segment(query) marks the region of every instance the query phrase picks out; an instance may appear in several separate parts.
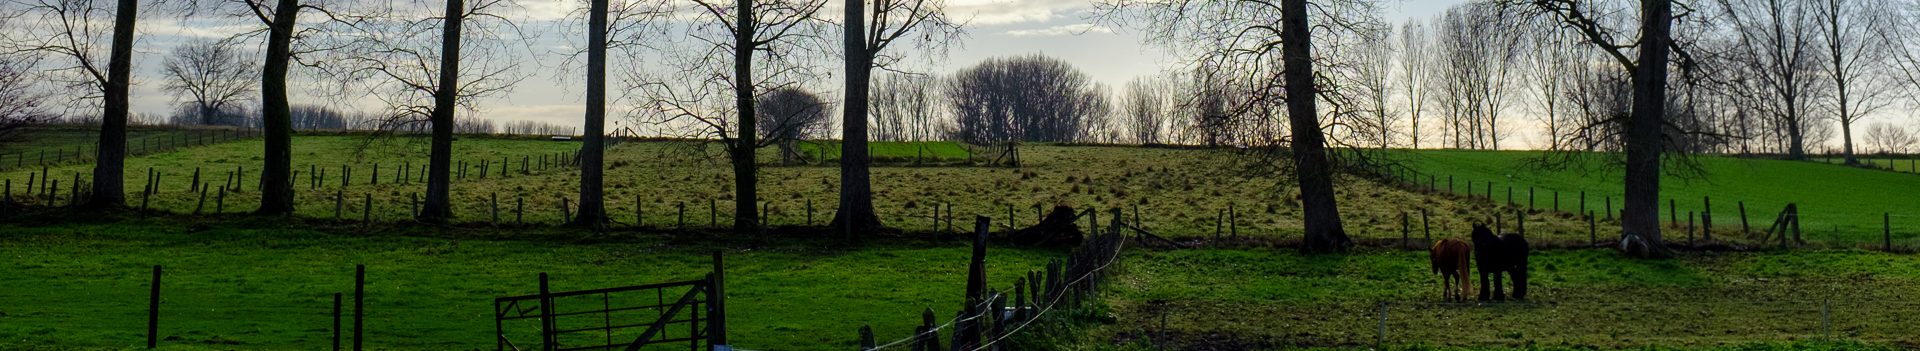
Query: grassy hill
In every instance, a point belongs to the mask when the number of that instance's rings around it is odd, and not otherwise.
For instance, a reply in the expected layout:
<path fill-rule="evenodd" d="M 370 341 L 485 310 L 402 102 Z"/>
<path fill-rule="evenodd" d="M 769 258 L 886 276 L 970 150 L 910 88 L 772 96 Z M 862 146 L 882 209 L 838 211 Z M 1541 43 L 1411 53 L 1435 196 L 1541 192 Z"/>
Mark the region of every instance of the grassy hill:
<path fill-rule="evenodd" d="M 1250 160 L 1219 151 L 1097 146 L 1024 146 L 1022 168 L 877 166 L 874 170 L 875 204 L 882 220 L 890 226 L 916 232 L 935 231 L 966 230 L 971 215 L 989 216 L 997 226 L 1033 224 L 1042 209 L 1058 205 L 1100 209 L 1103 218 L 1116 208 L 1157 234 L 1178 239 L 1237 235 L 1265 240 L 1287 240 L 1300 236 L 1300 209 L 1291 179 L 1248 169 Z M 646 227 L 700 229 L 728 226 L 733 208 L 732 173 L 716 145 L 687 142 L 628 142 L 609 150 L 607 190 L 610 212 L 618 227 L 632 226 L 639 215 Z M 393 176 L 408 162 L 416 173 L 427 155 L 423 138 L 370 140 L 360 136 L 296 136 L 294 158 L 297 215 L 308 218 L 334 219 L 335 197 L 341 197 L 342 221 L 358 221 L 370 196 L 374 221 L 407 220 L 413 196 L 425 190 L 421 181 L 398 185 Z M 456 179 L 451 189 L 457 223 L 491 223 L 496 194 L 502 224 L 548 225 L 561 222 L 561 205 L 578 193 L 578 170 L 568 167 L 538 168 L 541 157 L 553 158 L 579 146 L 570 142 L 468 138 L 456 142 L 455 157 L 470 166 L 467 177 Z M 258 204 L 259 140 L 248 140 L 132 158 L 128 162 L 127 187 L 137 193 L 144 185 L 148 166 L 162 173 L 161 188 L 147 206 L 160 211 L 183 214 L 215 212 L 218 192 L 210 193 L 204 206 L 188 180 L 196 167 L 216 189 L 226 182 L 227 172 L 244 167 L 240 190 L 226 194 L 224 211 L 230 213 L 248 212 Z M 1403 214 L 1415 238 L 1423 235 L 1420 211 L 1426 210 L 1435 236 L 1466 232 L 1469 223 L 1496 213 L 1486 202 L 1430 196 L 1343 176 L 1338 194 L 1349 233 L 1360 238 L 1400 238 Z M 764 166 L 761 172 L 761 197 L 769 223 L 778 227 L 810 223 L 822 225 L 831 218 L 838 192 L 838 167 L 831 163 L 814 166 Z M 1586 241 L 1586 224 L 1576 218 L 1548 213 L 1529 214 L 1529 230 L 1540 236 Z M 58 204 L 64 204 L 73 175 L 87 176 L 91 166 L 75 165 L 52 168 L 53 179 L 62 182 Z M 24 200 L 29 171 L 0 172 L 0 179 L 12 179 L 16 201 Z M 512 168 L 503 178 L 496 166 L 480 177 L 480 161 L 498 162 L 505 157 Z M 342 185 L 340 166 L 353 167 L 351 184 Z M 533 160 L 531 172 L 518 172 L 522 158 Z M 328 177 L 318 188 L 310 177 L 321 171 Z M 376 164 L 380 169 L 381 182 L 372 184 Z M 141 195 L 134 193 L 129 202 L 138 207 Z"/>
<path fill-rule="evenodd" d="M 144 285 L 151 265 L 167 265 L 163 344 L 176 349 L 310 349 L 325 345 L 331 294 L 350 290 L 353 264 L 369 265 L 369 345 L 378 349 L 437 350 L 491 347 L 489 305 L 493 297 L 531 292 L 537 272 L 552 273 L 556 289 L 582 289 L 686 279 L 702 272 L 709 251 L 728 251 L 734 345 L 765 350 L 853 350 L 857 326 L 870 322 L 883 340 L 907 335 L 925 307 L 947 316 L 958 303 L 967 250 L 961 243 L 894 238 L 868 243 L 775 235 L 740 238 L 715 233 L 731 221 L 732 173 L 716 145 L 682 141 L 626 142 L 609 150 L 607 193 L 616 231 L 595 234 L 551 227 L 577 189 L 578 170 L 562 165 L 539 167 L 539 161 L 579 148 L 577 143 L 522 139 L 463 138 L 455 143 L 456 160 L 466 160 L 469 173 L 452 184 L 457 226 L 437 229 L 406 224 L 411 199 L 424 185 L 394 181 L 395 169 L 425 164 L 424 138 L 368 139 L 362 136 L 299 136 L 294 139 L 298 219 L 239 217 L 256 204 L 260 141 L 244 140 L 129 158 L 129 190 L 143 187 L 147 166 L 165 174 L 149 207 L 176 215 L 100 223 L 28 220 L 0 223 L 0 268 L 0 281 L 26 282 L 0 287 L 0 348 L 134 348 L 142 340 Z M 1382 302 L 1388 304 L 1389 348 L 1604 348 L 1656 346 L 1689 349 L 1794 349 L 1828 344 L 1770 344 L 1815 339 L 1822 307 L 1813 303 L 1831 297 L 1836 337 L 1906 347 L 1919 343 L 1903 318 L 1920 307 L 1903 294 L 1920 286 L 1909 256 L 1854 250 L 1690 253 L 1665 262 L 1624 259 L 1610 251 L 1543 249 L 1535 253 L 1533 303 L 1480 306 L 1440 304 L 1424 252 L 1382 249 L 1411 227 L 1411 236 L 1461 237 L 1471 222 L 1524 216 L 1531 242 L 1559 247 L 1588 241 L 1587 221 L 1575 215 L 1577 191 L 1588 191 L 1587 208 L 1618 207 L 1617 173 L 1528 169 L 1524 152 L 1415 151 L 1403 155 L 1411 167 L 1456 180 L 1457 195 L 1430 194 L 1343 175 L 1336 190 L 1347 232 L 1366 244 L 1348 255 L 1302 255 L 1273 246 L 1300 237 L 1300 210 L 1291 179 L 1261 168 L 1266 161 L 1213 150 L 1038 145 L 1022 147 L 1023 168 L 885 165 L 874 168 L 876 205 L 883 222 L 921 237 L 969 230 L 971 216 L 988 216 L 996 227 L 1033 224 L 1040 208 L 1056 205 L 1098 209 L 1103 223 L 1115 208 L 1155 234 L 1204 245 L 1194 250 L 1131 250 L 1095 310 L 1068 312 L 1082 323 L 1041 327 L 1076 349 L 1223 349 L 1358 348 L 1373 344 Z M 1683 211 L 1699 208 L 1698 196 L 1711 195 L 1722 236 L 1739 229 L 1734 204 L 1743 200 L 1758 231 L 1787 200 L 1800 202 L 1811 241 L 1876 243 L 1880 211 L 1912 210 L 1915 175 L 1797 162 L 1707 158 L 1708 178 L 1664 183 Z M 834 165 L 779 166 L 763 157 L 761 199 L 771 226 L 822 225 L 831 217 L 839 185 Z M 197 166 L 209 183 L 224 183 L 227 170 L 245 167 L 240 189 L 227 195 L 225 215 L 192 215 L 200 200 L 185 181 Z M 1014 275 L 1063 254 L 1052 250 L 994 248 L 990 253 L 990 286 L 1005 287 Z M 23 171 L 0 171 L 16 200 L 28 202 Z M 1920 218 L 1895 217 L 1896 233 L 1910 246 Z M 897 156 L 943 145 L 882 144 L 875 149 Z M 51 168 L 66 197 L 66 184 L 87 165 Z M 366 198 L 372 198 L 372 226 L 356 223 Z M 489 226 L 496 194 L 503 224 Z M 1535 210 L 1526 210 L 1526 186 L 1535 186 Z M 1609 237 L 1618 223 L 1601 221 L 1598 236 Z M 1561 212 L 1551 210 L 1551 190 L 1561 190 Z M 39 214 L 60 220 L 64 210 L 39 208 Z M 340 166 L 353 167 L 351 184 L 341 182 Z M 1505 205 L 1507 185 L 1514 185 L 1517 205 Z M 1482 194 L 1488 181 L 1497 181 L 1493 200 Z M 308 177 L 322 169 L 329 176 L 323 185 Z M 333 220 L 336 194 L 346 215 Z M 1211 240 L 1237 232 L 1244 240 Z M 1855 349 L 1846 341 L 1827 349 Z"/>
<path fill-rule="evenodd" d="M 1744 203 L 1753 231 L 1763 231 L 1787 203 L 1798 203 L 1807 240 L 1837 243 L 1880 243 L 1883 214 L 1891 214 L 1895 244 L 1920 244 L 1920 209 L 1912 196 L 1920 193 L 1920 177 L 1915 175 L 1810 162 L 1714 157 L 1699 157 L 1706 174 L 1701 178 L 1664 177 L 1661 197 L 1674 200 L 1679 224 L 1668 228 L 1684 228 L 1688 213 L 1703 212 L 1707 197 L 1711 199 L 1716 232 L 1738 232 L 1740 228 L 1738 206 Z M 1504 203 L 1507 189 L 1512 186 L 1516 202 L 1525 203 L 1529 186 L 1533 188 L 1537 206 L 1545 206 L 1554 190 L 1560 193 L 1563 210 L 1577 211 L 1577 193 L 1585 191 L 1587 209 L 1602 212 L 1610 198 L 1614 211 L 1619 211 L 1622 188 L 1620 171 L 1594 167 L 1583 169 L 1543 169 L 1527 162 L 1541 153 L 1522 151 L 1454 151 L 1424 150 L 1401 153 L 1412 168 L 1434 175 L 1443 191 L 1449 176 L 1456 182 L 1456 192 L 1465 193 L 1467 182 L 1473 182 L 1475 196 L 1484 196 L 1487 182 L 1493 182 L 1494 200 Z M 1667 201 L 1661 201 L 1662 221 L 1671 218 Z"/>

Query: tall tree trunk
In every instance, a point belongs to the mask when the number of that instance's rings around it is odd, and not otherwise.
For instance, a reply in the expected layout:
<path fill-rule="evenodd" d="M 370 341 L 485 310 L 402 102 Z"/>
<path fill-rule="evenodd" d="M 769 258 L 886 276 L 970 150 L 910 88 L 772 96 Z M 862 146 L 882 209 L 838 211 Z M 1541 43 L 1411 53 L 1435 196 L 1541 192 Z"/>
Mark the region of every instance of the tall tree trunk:
<path fill-rule="evenodd" d="M 581 173 L 579 201 L 579 209 L 573 223 L 578 226 L 597 228 L 603 225 L 606 220 L 604 207 L 603 178 L 605 102 L 606 50 L 606 34 L 608 11 L 608 0 L 592 0 L 589 18 L 589 33 L 587 93 L 584 139 L 580 160 Z"/>
<path fill-rule="evenodd" d="M 1287 92 L 1288 118 L 1292 133 L 1291 146 L 1303 204 L 1305 239 L 1301 250 L 1308 252 L 1329 252 L 1344 251 L 1354 244 L 1345 233 L 1334 196 L 1331 164 L 1326 154 L 1324 136 L 1318 121 L 1315 100 L 1317 89 L 1314 80 L 1306 0 L 1285 0 L 1282 4 L 1282 21 L 1284 76 Z"/>
<path fill-rule="evenodd" d="M 464 5 L 464 0 L 448 0 L 446 4 L 439 72 L 439 84 L 434 94 L 435 103 L 430 115 L 431 139 L 428 182 L 425 203 L 419 216 L 420 220 L 431 223 L 443 223 L 452 217 L 449 198 L 452 135 L 458 88 L 458 68 Z"/>
<path fill-rule="evenodd" d="M 1662 130 L 1665 113 L 1664 99 L 1667 88 L 1669 46 L 1672 42 L 1671 34 L 1672 14 L 1670 0 L 1644 0 L 1642 4 L 1641 43 L 1634 75 L 1634 104 L 1629 123 L 1622 225 L 1623 234 L 1640 237 L 1648 246 L 1645 254 L 1650 257 L 1664 257 L 1669 254 L 1661 235 L 1659 211 L 1661 157 L 1664 150 Z"/>
<path fill-rule="evenodd" d="M 291 135 L 292 131 L 290 105 L 287 95 L 286 77 L 291 59 L 291 36 L 297 24 L 296 18 L 300 5 L 298 0 L 278 0 L 269 29 L 269 38 L 262 76 L 262 122 L 264 129 L 265 149 L 261 201 L 257 214 L 266 215 L 289 214 L 294 211 L 293 192 L 290 178 L 291 166 Z"/>
<path fill-rule="evenodd" d="M 1788 106 L 1789 122 L 1788 128 L 1789 156 L 1791 160 L 1807 160 L 1804 142 L 1805 132 L 1803 129 L 1802 119 L 1807 118 L 1798 110 L 1798 99 L 1789 95 L 1786 99 L 1786 106 Z M 1789 87 L 1793 84 L 1789 79 Z"/>
<path fill-rule="evenodd" d="M 753 0 L 736 0 L 736 42 L 734 46 L 735 95 L 739 124 L 735 145 L 729 145 L 734 168 L 736 196 L 733 229 L 736 234 L 754 234 L 758 229 L 757 203 L 756 124 L 754 100 L 755 88 L 752 76 L 752 55 L 756 47 L 753 43 L 756 25 L 752 16 Z"/>
<path fill-rule="evenodd" d="M 866 45 L 864 0 L 846 0 L 845 5 L 846 25 L 844 29 L 846 88 L 845 104 L 843 110 L 843 142 L 841 147 L 840 170 L 841 185 L 838 209 L 831 225 L 832 229 L 850 239 L 859 238 L 864 233 L 880 228 L 881 224 L 873 208 L 871 183 L 868 126 L 871 65 L 871 53 Z"/>
<path fill-rule="evenodd" d="M 89 205 L 95 208 L 116 208 L 125 206 L 124 181 L 124 166 L 127 144 L 126 137 L 130 106 L 130 81 L 137 9 L 137 0 L 118 0 L 116 9 L 107 79 L 104 89 L 104 111 L 97 148 L 96 165 L 93 171 L 93 180 Z"/>

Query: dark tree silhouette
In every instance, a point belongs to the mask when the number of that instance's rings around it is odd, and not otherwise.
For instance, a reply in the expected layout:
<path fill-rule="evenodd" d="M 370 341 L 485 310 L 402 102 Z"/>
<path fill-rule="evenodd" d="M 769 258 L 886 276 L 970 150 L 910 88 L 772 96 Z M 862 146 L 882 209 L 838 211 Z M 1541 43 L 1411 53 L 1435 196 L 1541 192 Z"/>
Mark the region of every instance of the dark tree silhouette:
<path fill-rule="evenodd" d="M 609 7 L 608 0 L 590 0 L 587 49 L 588 53 L 587 84 L 583 145 L 580 154 L 580 174 L 579 209 L 572 225 L 600 229 L 607 220 L 604 197 L 604 170 L 606 99 L 606 52 L 608 48 L 608 25 Z"/>
<path fill-rule="evenodd" d="M 733 1 L 693 0 L 690 8 L 676 12 L 699 14 L 693 19 L 673 21 L 662 38 L 641 46 L 655 51 L 640 54 L 660 57 L 668 71 L 639 72 L 628 82 L 641 100 L 632 111 L 641 121 L 691 131 L 689 137 L 720 140 L 734 173 L 734 232 L 749 235 L 760 230 L 756 149 L 767 145 L 758 138 L 756 98 L 760 93 L 814 78 L 810 65 L 800 61 L 820 56 L 810 52 L 821 39 L 822 27 L 817 15 L 826 0 L 737 0 Z"/>
<path fill-rule="evenodd" d="M 1372 15 L 1379 11 L 1371 1 L 1240 0 L 1224 1 L 1154 0 L 1119 0 L 1100 3 L 1103 18 L 1145 29 L 1149 41 L 1175 49 L 1193 52 L 1197 79 L 1216 74 L 1216 83 L 1201 83 L 1197 91 L 1217 83 L 1230 87 L 1222 109 L 1243 143 L 1260 150 L 1283 151 L 1298 184 L 1305 228 L 1304 252 L 1339 252 L 1354 245 L 1345 232 L 1333 192 L 1333 179 L 1337 165 L 1327 150 L 1330 141 L 1324 127 L 1343 125 L 1341 118 L 1357 113 L 1354 98 L 1343 93 L 1338 79 L 1343 69 L 1317 71 L 1321 64 L 1341 65 L 1335 57 L 1315 56 L 1315 46 L 1351 49 L 1350 45 L 1380 45 L 1351 41 L 1361 33 L 1385 30 Z M 1271 109 L 1284 104 L 1286 122 L 1283 133 L 1269 117 L 1281 114 Z M 1322 113 L 1318 101 L 1327 100 L 1334 108 Z M 1358 156 L 1346 162 L 1364 162 Z M 1234 98 L 1244 90 L 1244 100 Z"/>
<path fill-rule="evenodd" d="M 327 51 L 329 59 L 340 63 L 326 67 L 328 73 L 346 81 L 342 88 L 383 102 L 387 110 L 374 137 L 384 137 L 389 132 L 413 130 L 423 123 L 430 129 L 426 190 L 418 220 L 430 223 L 442 223 L 453 217 L 450 200 L 451 157 L 457 112 L 476 112 L 479 98 L 506 92 L 521 78 L 512 51 L 528 49 L 515 36 L 523 35 L 516 25 L 498 13 L 510 10 L 514 3 L 504 0 L 449 0 L 436 12 L 433 2 L 386 2 L 360 9 L 350 14 L 335 14 L 342 18 L 349 33 L 339 35 L 347 41 L 333 46 L 339 49 Z"/>
<path fill-rule="evenodd" d="M 816 95 L 795 87 L 783 87 L 761 95 L 758 99 L 756 109 L 759 121 L 759 137 L 764 143 L 778 146 L 784 163 L 792 164 L 799 153 L 796 149 L 798 141 L 824 136 L 829 132 L 830 122 L 828 118 L 831 106 Z"/>
<path fill-rule="evenodd" d="M 1111 109 L 1111 105 L 1096 83 L 1086 74 L 1064 61 L 1038 54 L 1022 56 L 993 58 L 955 73 L 948 82 L 949 108 L 956 121 L 958 139 L 981 145 L 1004 144 L 1011 150 L 1016 142 L 1058 142 L 1089 141 L 1092 129 Z M 1017 165 L 1019 160 L 1015 155 L 1010 163 Z"/>
<path fill-rule="evenodd" d="M 51 120 L 52 116 L 45 105 L 48 94 L 35 89 L 35 81 L 40 78 L 35 73 L 34 68 L 38 61 L 31 56 L 21 55 L 0 55 L 0 145 L 16 141 L 16 135 L 26 127 Z"/>
<path fill-rule="evenodd" d="M 1667 106 L 1666 99 L 1670 60 L 1675 44 L 1672 35 L 1674 18 L 1672 0 L 1640 0 L 1640 16 L 1637 30 L 1609 28 L 1597 17 L 1591 4 L 1573 0 L 1499 0 L 1495 3 L 1515 11 L 1508 14 L 1523 16 L 1548 16 L 1579 33 L 1596 49 L 1607 55 L 1632 74 L 1633 96 L 1631 114 L 1625 124 L 1626 157 L 1622 219 L 1623 242 L 1632 244 L 1627 247 L 1629 254 L 1652 258 L 1668 257 L 1671 253 L 1662 239 L 1659 222 L 1661 159 L 1666 149 L 1665 135 Z M 1638 39 L 1627 43 L 1618 42 L 1622 33 L 1638 33 Z"/>
<path fill-rule="evenodd" d="M 163 89 L 176 95 L 177 100 L 183 98 L 194 108 L 200 125 L 215 125 L 216 112 L 231 105 L 243 103 L 243 95 L 253 92 L 257 87 L 252 81 L 256 72 L 252 63 L 243 60 L 231 41 L 199 39 L 186 42 L 175 47 L 162 63 L 162 70 L 169 80 Z"/>
<path fill-rule="evenodd" d="M 872 207 L 870 160 L 868 152 L 868 113 L 872 71 L 876 68 L 889 67 L 900 60 L 900 56 L 888 55 L 885 50 L 901 38 L 915 40 L 925 49 L 943 49 L 959 36 L 959 25 L 945 17 L 945 0 L 909 0 L 897 1 L 877 0 L 872 8 L 868 9 L 866 0 L 846 0 L 844 8 L 844 57 L 846 96 L 842 122 L 841 185 L 839 207 L 830 226 L 851 239 L 882 226 Z"/>
<path fill-rule="evenodd" d="M 4 32 L 0 45 L 12 53 L 53 55 L 65 62 L 48 69 L 52 80 L 66 85 L 77 98 L 74 105 L 83 109 L 91 107 L 86 101 L 101 99 L 100 130 L 88 204 L 89 209 L 118 208 L 125 206 L 124 174 L 129 116 L 133 48 L 138 5 L 137 0 L 117 0 L 112 2 L 91 0 L 22 0 L 3 16 L 9 20 L 24 20 L 28 23 L 9 23 L 12 28 Z M 103 68 L 99 59 L 102 36 L 109 33 L 107 59 Z M 100 28 L 110 22 L 110 28 Z"/>

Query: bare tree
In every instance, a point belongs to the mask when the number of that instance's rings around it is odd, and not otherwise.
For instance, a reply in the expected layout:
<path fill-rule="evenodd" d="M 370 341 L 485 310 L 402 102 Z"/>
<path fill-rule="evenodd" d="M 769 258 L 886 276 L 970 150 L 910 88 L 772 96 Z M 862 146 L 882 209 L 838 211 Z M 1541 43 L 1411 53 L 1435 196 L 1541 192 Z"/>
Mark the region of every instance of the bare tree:
<path fill-rule="evenodd" d="M 1432 76 L 1432 67 L 1433 43 L 1427 27 L 1418 21 L 1410 20 L 1402 26 L 1399 38 L 1399 47 L 1400 87 L 1407 101 L 1406 109 L 1409 123 L 1407 134 L 1410 140 L 1410 148 L 1420 148 L 1420 136 L 1423 131 L 1420 127 L 1421 117 L 1427 100 L 1429 82 Z"/>
<path fill-rule="evenodd" d="M 1397 64 L 1394 60 L 1394 46 L 1379 43 L 1392 43 L 1390 26 L 1377 29 L 1360 32 L 1360 40 L 1376 44 L 1369 45 L 1358 45 L 1354 51 L 1352 67 L 1355 92 L 1361 103 L 1359 107 L 1366 117 L 1356 123 L 1371 125 L 1372 128 L 1355 129 L 1354 140 L 1374 140 L 1380 149 L 1387 149 L 1395 140 L 1393 128 L 1400 122 L 1401 114 L 1389 101 L 1395 87 L 1393 76 Z"/>
<path fill-rule="evenodd" d="M 756 148 L 769 145 L 758 138 L 755 100 L 762 93 L 816 77 L 810 59 L 817 56 L 812 51 L 822 46 L 824 28 L 817 16 L 826 0 L 739 0 L 735 1 L 693 0 L 688 8 L 677 12 L 697 14 L 652 40 L 631 39 L 627 42 L 650 42 L 644 46 L 653 50 L 641 54 L 662 56 L 664 71 L 637 72 L 627 81 L 642 101 L 634 105 L 633 116 L 641 121 L 685 130 L 690 137 L 718 140 L 725 150 L 734 172 L 735 207 L 733 229 L 736 233 L 749 234 L 759 231 Z"/>
<path fill-rule="evenodd" d="M 1435 56 L 1439 60 L 1435 79 L 1439 85 L 1440 94 L 1436 96 L 1449 112 L 1443 115 L 1455 148 L 1498 149 L 1504 127 L 1502 119 L 1509 104 L 1514 80 L 1511 75 L 1520 69 L 1521 48 L 1518 27 L 1515 21 L 1500 15 L 1494 6 L 1484 3 L 1466 3 L 1450 8 L 1441 18 Z"/>
<path fill-rule="evenodd" d="M 1039 54 L 1013 57 L 993 58 L 955 73 L 948 84 L 948 102 L 957 124 L 957 136 L 960 140 L 983 145 L 1005 145 L 1010 151 L 1017 142 L 1046 142 L 1095 141 L 1093 132 L 1111 108 L 1102 90 L 1089 76 L 1063 61 Z M 1009 164 L 1018 165 L 1017 154 L 1009 152 Z"/>
<path fill-rule="evenodd" d="M 13 142 L 22 129 L 32 125 L 49 122 L 54 118 L 46 105 L 48 95 L 45 91 L 36 88 L 36 80 L 40 79 L 34 69 L 38 59 L 28 55 L 10 55 L 0 54 L 0 145 Z"/>
<path fill-rule="evenodd" d="M 885 51 L 888 47 L 903 40 L 922 49 L 943 50 L 960 36 L 960 25 L 945 16 L 945 0 L 910 0 L 900 1 L 876 0 L 870 9 L 866 0 L 844 0 L 843 35 L 846 96 L 842 122 L 841 191 L 838 208 L 831 226 L 850 238 L 882 226 L 872 208 L 870 162 L 868 151 L 868 114 L 872 71 L 877 68 L 892 69 L 905 57 L 897 52 Z"/>
<path fill-rule="evenodd" d="M 77 97 L 71 105 L 80 109 L 92 108 L 91 100 L 101 100 L 100 129 L 88 208 L 117 208 L 125 206 L 124 177 L 127 127 L 130 115 L 130 92 L 134 35 L 139 3 L 135 0 L 10 0 L 5 16 L 13 27 L 0 37 L 0 45 L 12 53 L 58 56 L 48 71 L 52 80 L 63 84 Z M 106 59 L 102 67 L 103 45 Z"/>
<path fill-rule="evenodd" d="M 1334 168 L 1338 166 L 1326 150 L 1330 143 L 1324 128 L 1328 125 L 1338 126 L 1355 111 L 1350 94 L 1344 93 L 1335 69 L 1327 76 L 1317 75 L 1320 64 L 1335 64 L 1339 61 L 1313 53 L 1321 46 L 1354 45 L 1355 41 L 1338 39 L 1357 37 L 1356 33 L 1376 29 L 1378 5 L 1369 1 L 1243 0 L 1228 1 L 1126 0 L 1099 3 L 1106 18 L 1145 29 L 1151 42 L 1194 54 L 1193 67 L 1236 77 L 1222 80 L 1235 83 L 1248 93 L 1244 102 L 1229 105 L 1225 111 L 1255 128 L 1251 134 L 1260 140 L 1256 147 L 1273 147 L 1284 141 L 1290 166 L 1299 183 L 1305 228 L 1304 252 L 1340 251 L 1351 247 L 1353 241 L 1345 234 L 1333 190 Z M 1266 128 L 1283 125 L 1267 117 L 1280 115 L 1277 106 L 1284 106 L 1285 131 Z M 1332 108 L 1322 112 L 1318 102 L 1326 101 Z"/>
<path fill-rule="evenodd" d="M 1674 2 L 1669 0 L 1643 0 L 1639 2 L 1637 28 L 1621 28 L 1610 26 L 1595 3 L 1573 0 L 1494 0 L 1505 9 L 1514 10 L 1510 15 L 1521 17 L 1548 17 L 1580 33 L 1590 46 L 1611 58 L 1627 71 L 1632 72 L 1633 103 L 1630 115 L 1624 122 L 1626 158 L 1622 216 L 1623 248 L 1633 255 L 1645 257 L 1667 257 L 1670 253 L 1661 237 L 1659 221 L 1659 201 L 1662 154 L 1666 152 L 1666 99 L 1670 60 L 1675 44 L 1671 31 L 1675 21 Z M 1623 33 L 1632 33 L 1639 38 L 1622 42 Z M 1691 65 L 1687 60 L 1681 60 L 1682 66 Z"/>
<path fill-rule="evenodd" d="M 243 103 L 243 95 L 253 92 L 255 88 L 253 80 L 257 74 L 252 63 L 244 60 L 232 41 L 199 39 L 186 42 L 176 46 L 162 64 L 163 71 L 169 80 L 163 89 L 175 95 L 176 100 L 185 98 L 197 112 L 200 125 L 215 125 L 215 112 L 234 104 Z"/>
<path fill-rule="evenodd" d="M 784 163 L 792 164 L 798 155 L 797 143 L 803 140 L 824 136 L 830 133 L 831 121 L 827 118 L 832 107 L 818 96 L 799 88 L 791 87 L 782 87 L 759 96 L 756 110 L 758 114 L 759 138 L 765 142 L 778 146 Z"/>
<path fill-rule="evenodd" d="M 1577 75 L 1572 72 L 1593 70 L 1579 60 L 1579 37 L 1571 30 L 1549 21 L 1537 21 L 1527 24 L 1530 48 L 1526 55 L 1530 76 L 1530 82 L 1524 82 L 1535 94 L 1534 101 L 1539 109 L 1537 117 L 1547 129 L 1546 149 L 1561 150 L 1559 143 L 1567 127 L 1568 116 L 1565 110 L 1566 98 L 1570 89 L 1568 81 Z"/>
<path fill-rule="evenodd" d="M 1132 141 L 1141 144 L 1161 144 L 1170 142 L 1170 138 L 1166 136 L 1170 121 L 1176 113 L 1179 93 L 1174 85 L 1178 78 L 1163 74 L 1136 77 L 1126 83 L 1125 89 L 1119 100 L 1120 109 Z"/>
<path fill-rule="evenodd" d="M 940 115 L 942 106 L 937 83 L 940 79 L 931 75 L 908 73 L 888 73 L 877 79 L 872 94 L 869 139 L 881 141 L 926 141 L 940 139 L 947 125 Z"/>
<path fill-rule="evenodd" d="M 1822 74 L 1830 80 L 1831 98 L 1825 105 L 1834 113 L 1840 124 L 1846 164 L 1859 164 L 1854 156 L 1853 127 L 1859 119 L 1869 116 L 1888 105 L 1897 92 L 1886 71 L 1891 45 L 1883 34 L 1890 29 L 1889 9 L 1884 0 L 1817 0 L 1813 11 L 1818 23 L 1816 31 L 1824 43 L 1825 62 L 1821 63 Z"/>
<path fill-rule="evenodd" d="M 1866 126 L 1864 130 L 1864 142 L 1878 152 L 1888 154 L 1894 154 L 1909 153 L 1920 141 L 1920 136 L 1912 131 L 1887 122 L 1877 122 Z"/>
<path fill-rule="evenodd" d="M 1763 87 L 1767 97 L 1766 113 L 1773 118 L 1785 140 L 1787 153 L 1791 159 L 1805 159 L 1806 153 L 1804 127 L 1812 117 L 1811 109 L 1821 81 L 1814 76 L 1818 71 L 1817 25 L 1811 0 L 1717 0 L 1718 9 L 1739 40 L 1733 49 L 1735 58 L 1742 61 L 1742 66 L 1753 70 L 1750 76 Z"/>
<path fill-rule="evenodd" d="M 524 37 L 515 24 L 500 14 L 515 5 L 505 0 L 448 0 L 438 16 L 430 15 L 433 3 L 390 2 L 349 15 L 351 43 L 339 45 L 343 49 L 327 51 L 343 63 L 337 67 L 347 70 L 337 73 L 369 97 L 381 101 L 387 108 L 380 130 L 389 131 L 422 124 L 428 125 L 431 131 L 426 193 L 418 219 L 430 223 L 440 223 L 452 218 L 450 195 L 452 141 L 457 112 L 477 113 L 479 98 L 507 92 L 521 77 L 516 69 L 520 64 L 509 60 L 516 49 L 525 49 L 514 40 Z"/>

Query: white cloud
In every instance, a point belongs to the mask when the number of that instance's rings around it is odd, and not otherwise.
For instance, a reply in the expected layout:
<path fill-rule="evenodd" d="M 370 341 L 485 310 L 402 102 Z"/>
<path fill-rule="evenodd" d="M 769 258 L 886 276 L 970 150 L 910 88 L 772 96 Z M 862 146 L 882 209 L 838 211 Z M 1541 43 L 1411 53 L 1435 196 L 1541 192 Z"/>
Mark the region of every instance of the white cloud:
<path fill-rule="evenodd" d="M 958 20 L 966 20 L 971 25 L 989 26 L 1041 22 L 1054 20 L 1090 6 L 1091 2 L 1084 0 L 955 0 L 949 2 L 948 12 Z"/>
<path fill-rule="evenodd" d="M 232 24 L 204 21 L 185 22 L 174 19 L 143 19 L 136 28 L 144 35 L 167 36 L 220 39 L 228 37 L 245 32 L 258 29 L 259 25 Z"/>
<path fill-rule="evenodd" d="M 1012 30 L 1006 31 L 1005 34 L 1013 36 L 1059 36 L 1089 34 L 1110 34 L 1115 33 L 1113 29 L 1109 27 L 1088 23 L 1061 25 L 1046 28 L 1036 29 Z"/>

